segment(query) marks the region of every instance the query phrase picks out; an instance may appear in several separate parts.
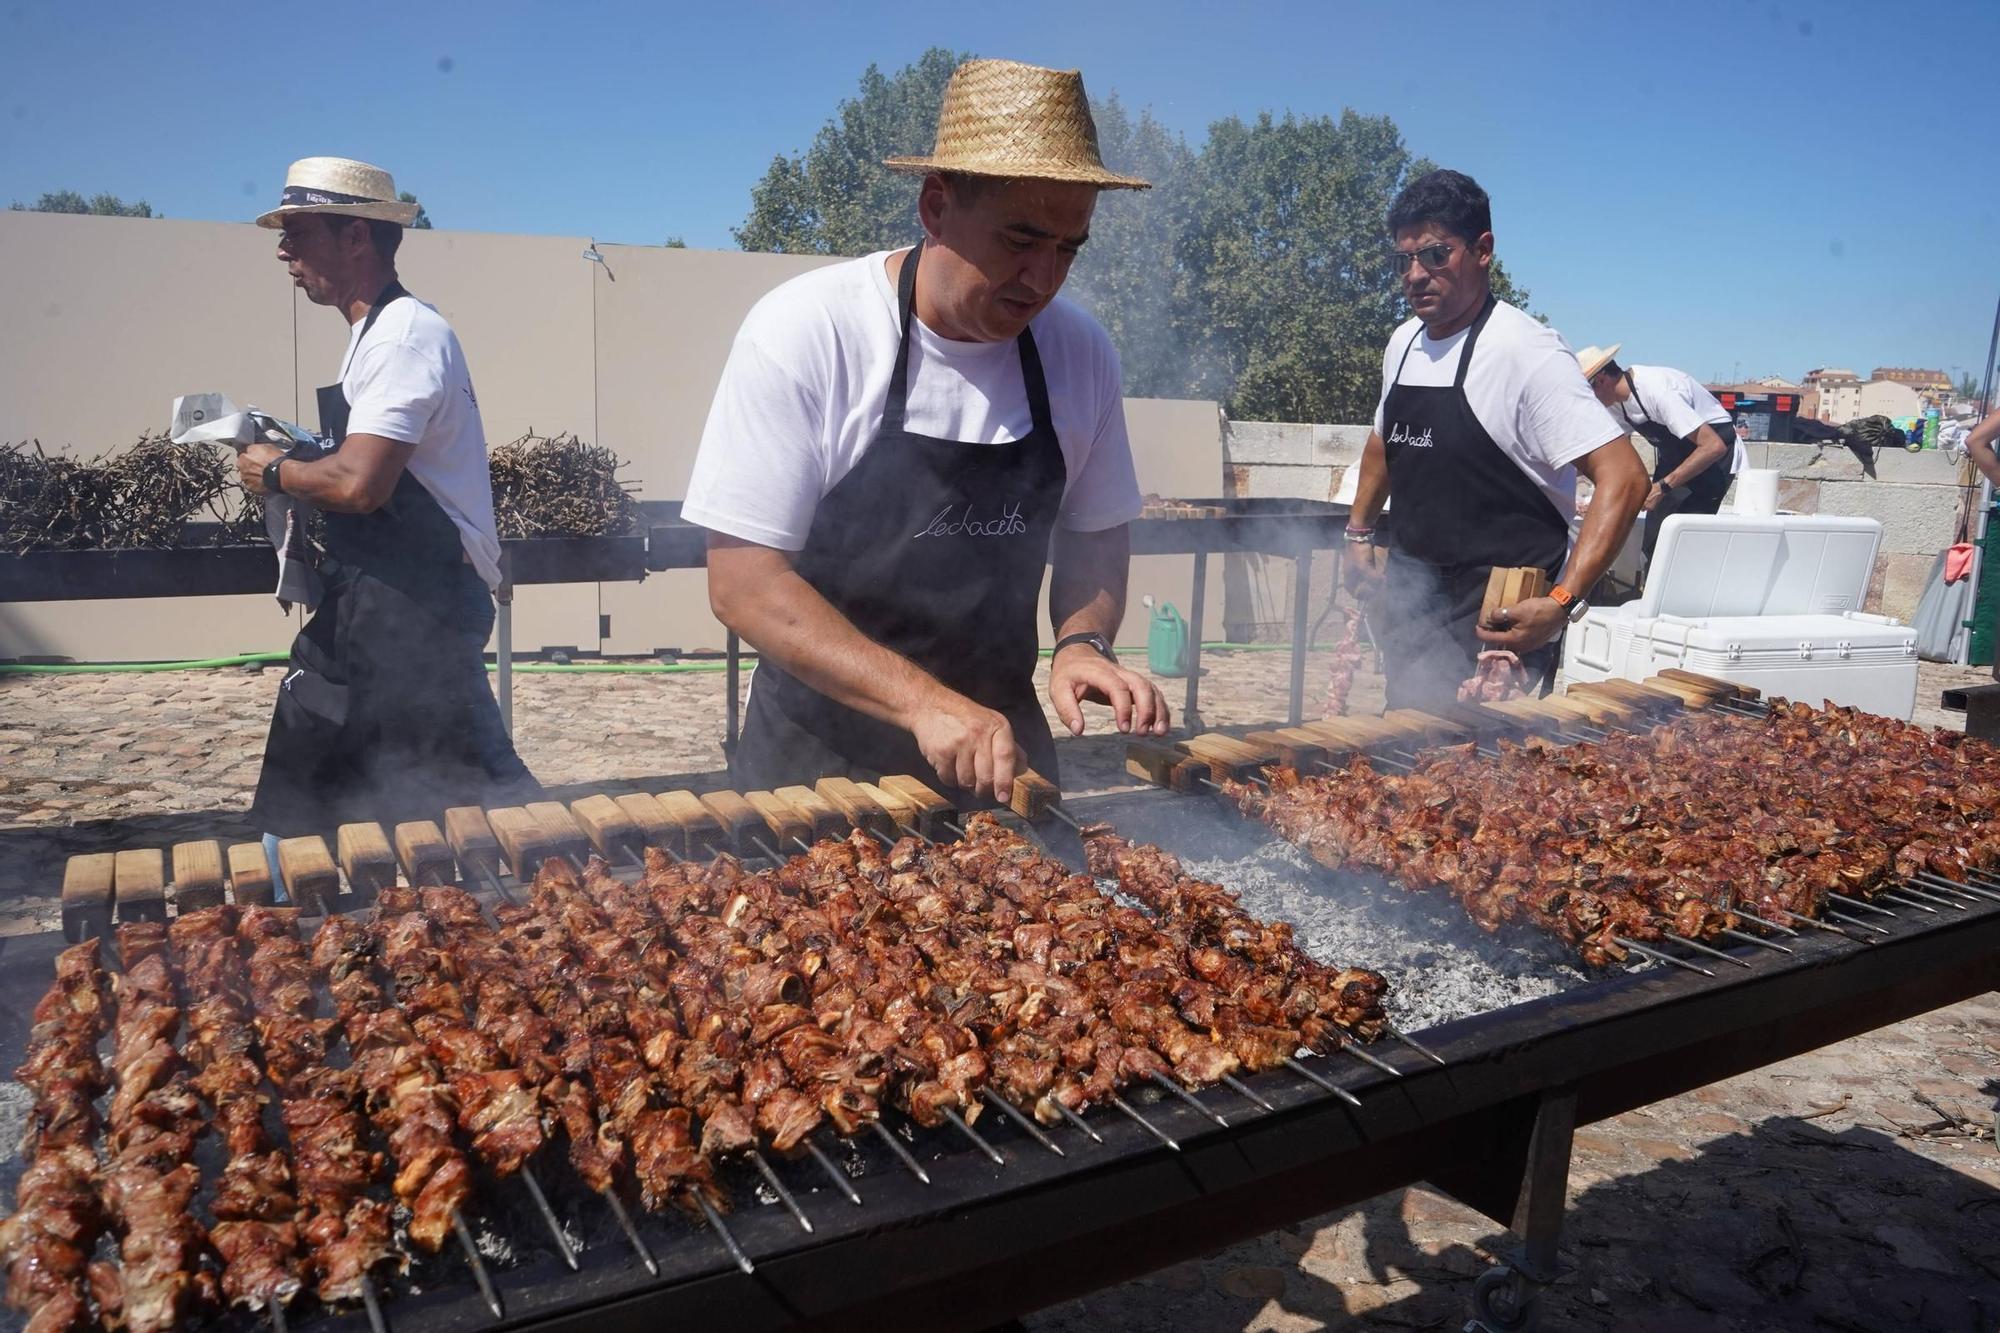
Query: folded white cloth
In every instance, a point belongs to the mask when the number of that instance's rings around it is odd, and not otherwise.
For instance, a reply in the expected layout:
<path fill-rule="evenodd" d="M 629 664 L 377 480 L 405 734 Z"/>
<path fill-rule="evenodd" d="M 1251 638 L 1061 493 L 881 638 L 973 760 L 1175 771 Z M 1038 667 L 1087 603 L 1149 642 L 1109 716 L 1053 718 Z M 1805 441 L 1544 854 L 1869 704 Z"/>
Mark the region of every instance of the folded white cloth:
<path fill-rule="evenodd" d="M 223 393 L 197 393 L 175 398 L 169 436 L 174 443 L 213 443 L 229 445 L 239 453 L 252 442 L 270 443 L 292 457 L 321 458 L 328 450 L 310 430 L 252 407 L 240 408 Z M 263 498 L 263 514 L 267 534 L 278 554 L 279 574 L 275 595 L 287 612 L 295 602 L 313 612 L 323 596 L 323 587 L 305 531 L 315 507 L 292 496 L 274 495 Z"/>

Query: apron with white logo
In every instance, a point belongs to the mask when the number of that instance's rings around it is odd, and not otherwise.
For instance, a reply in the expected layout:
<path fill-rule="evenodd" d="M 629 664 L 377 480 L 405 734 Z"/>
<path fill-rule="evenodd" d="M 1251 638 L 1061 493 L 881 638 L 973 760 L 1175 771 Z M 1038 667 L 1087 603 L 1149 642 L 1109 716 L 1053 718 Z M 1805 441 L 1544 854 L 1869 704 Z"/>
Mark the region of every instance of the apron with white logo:
<path fill-rule="evenodd" d="M 821 501 L 794 568 L 868 639 L 909 659 L 951 689 L 1005 715 L 1028 766 L 1057 781 L 1053 742 L 1034 687 L 1039 591 L 1066 483 L 1066 465 L 1052 422 L 1047 385 L 1032 333 L 1024 329 L 1016 341 L 1032 418 L 1031 430 L 1014 444 L 984 445 L 921 436 L 906 427 L 910 333 L 921 244 L 907 256 L 899 276 L 900 347 L 879 430 L 858 462 Z M 957 790 L 939 779 L 908 732 L 838 704 L 766 659 L 756 670 L 742 736 L 730 763 L 739 790 L 769 789 L 830 776 L 912 774 L 951 797 Z"/>
<path fill-rule="evenodd" d="M 1388 706 L 1413 707 L 1455 699 L 1458 686 L 1473 674 L 1481 644 L 1474 631 L 1492 567 L 1540 567 L 1555 581 L 1568 555 L 1569 526 L 1546 494 L 1493 440 L 1471 408 L 1464 387 L 1478 339 L 1498 301 L 1490 297 L 1466 337 L 1451 386 L 1416 386 L 1397 383 L 1422 328 L 1406 347 L 1383 407 L 1384 443 L 1393 512 L 1382 624 Z M 1552 675 L 1556 643 L 1521 656 L 1531 682 L 1541 685 Z"/>

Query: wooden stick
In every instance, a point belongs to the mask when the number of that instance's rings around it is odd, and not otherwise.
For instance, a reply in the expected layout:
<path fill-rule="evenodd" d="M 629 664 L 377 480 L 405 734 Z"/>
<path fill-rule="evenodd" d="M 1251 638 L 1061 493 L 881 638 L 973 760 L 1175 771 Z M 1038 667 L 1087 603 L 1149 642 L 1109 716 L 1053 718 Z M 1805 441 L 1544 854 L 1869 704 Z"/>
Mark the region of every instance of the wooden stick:
<path fill-rule="evenodd" d="M 364 903 L 373 901 L 381 890 L 395 885 L 397 870 L 396 855 L 380 824 L 368 822 L 341 825 L 336 830 L 335 853 L 351 892 Z"/>
<path fill-rule="evenodd" d="M 557 853 L 543 822 L 521 807 L 504 807 L 486 811 L 486 818 L 492 834 L 516 879 L 524 884 L 531 883 L 544 861 Z"/>
<path fill-rule="evenodd" d="M 589 857 L 591 848 L 590 840 L 569 809 L 560 801 L 529 802 L 523 807 L 528 815 L 540 823 L 551 848 L 550 854 L 567 858 L 580 870 Z"/>
<path fill-rule="evenodd" d="M 1062 792 L 1055 785 L 1030 769 L 1024 769 L 1015 776 L 1009 803 L 1014 812 L 1030 822 L 1038 820 L 1049 807 L 1060 801 Z"/>
<path fill-rule="evenodd" d="M 222 845 L 216 840 L 198 840 L 174 844 L 172 851 L 172 897 L 176 910 L 182 913 L 220 905 L 225 897 L 225 872 Z"/>
<path fill-rule="evenodd" d="M 292 900 L 304 915 L 317 915 L 334 911 L 339 897 L 339 871 L 324 839 L 317 835 L 281 839 L 278 845 L 279 867 Z"/>
<path fill-rule="evenodd" d="M 813 789 L 802 785 L 788 785 L 776 789 L 772 794 L 810 821 L 812 832 L 808 842 L 843 838 L 852 828 L 839 809 Z"/>
<path fill-rule="evenodd" d="M 455 875 L 453 851 L 438 826 L 430 821 L 408 821 L 396 825 L 394 831 L 395 850 L 406 877 L 412 886 L 435 886 L 450 885 Z"/>
<path fill-rule="evenodd" d="M 721 829 L 726 849 L 739 856 L 758 855 L 756 849 L 747 842 L 746 833 L 763 831 L 764 822 L 760 813 L 740 794 L 732 790 L 720 790 L 702 794 L 698 799 Z"/>
<path fill-rule="evenodd" d="M 660 793 L 657 798 L 665 814 L 679 826 L 685 854 L 689 859 L 706 861 L 727 847 L 727 839 L 722 826 L 698 797 L 688 791 L 677 790 Z"/>
<path fill-rule="evenodd" d="M 571 804 L 570 811 L 599 854 L 611 862 L 622 858 L 624 849 L 630 849 L 635 853 L 644 844 L 639 826 L 620 804 L 607 795 L 597 794 L 578 799 Z"/>
<path fill-rule="evenodd" d="M 239 843 L 228 846 L 227 857 L 231 899 L 238 906 L 268 906 L 276 901 L 268 856 L 262 843 Z"/>
<path fill-rule="evenodd" d="M 756 811 L 773 838 L 773 849 L 787 855 L 791 854 L 793 841 L 808 843 L 814 841 L 813 822 L 788 802 L 770 791 L 753 791 L 744 794 L 744 799 Z"/>
<path fill-rule="evenodd" d="M 109 935 L 114 910 L 116 854 L 109 852 L 74 855 L 66 863 L 61 896 L 61 918 L 64 937 L 72 942 Z"/>
<path fill-rule="evenodd" d="M 166 915 L 164 858 L 160 849 L 127 849 L 115 853 L 115 897 L 116 914 L 119 921 L 165 921 Z"/>
<path fill-rule="evenodd" d="M 934 838 L 941 834 L 944 821 L 957 822 L 958 811 L 951 802 L 917 778 L 907 775 L 890 775 L 882 778 L 880 786 L 913 802 L 917 807 L 917 822 L 912 825 L 922 836 Z"/>
<path fill-rule="evenodd" d="M 857 783 L 843 777 L 826 777 L 819 780 L 815 789 L 820 796 L 840 812 L 849 825 L 857 829 L 871 829 L 886 836 L 895 837 L 895 829 L 886 811 L 866 794 Z"/>
<path fill-rule="evenodd" d="M 657 798 L 647 793 L 626 793 L 615 798 L 615 802 L 635 826 L 645 846 L 664 848 L 678 855 L 685 855 L 686 849 L 681 833 L 680 825 L 669 817 Z"/>

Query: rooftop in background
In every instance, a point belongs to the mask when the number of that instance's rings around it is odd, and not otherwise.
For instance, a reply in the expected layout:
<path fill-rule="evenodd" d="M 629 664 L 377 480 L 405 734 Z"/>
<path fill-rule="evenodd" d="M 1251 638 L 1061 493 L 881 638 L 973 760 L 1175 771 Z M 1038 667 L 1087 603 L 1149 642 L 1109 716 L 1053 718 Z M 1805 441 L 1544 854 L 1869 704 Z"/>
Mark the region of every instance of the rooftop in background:
<path fill-rule="evenodd" d="M 1907 385 L 1913 388 L 1950 392 L 1954 386 L 1943 370 L 1895 367 L 1876 367 L 1871 374 L 1872 380 L 1886 380 Z"/>

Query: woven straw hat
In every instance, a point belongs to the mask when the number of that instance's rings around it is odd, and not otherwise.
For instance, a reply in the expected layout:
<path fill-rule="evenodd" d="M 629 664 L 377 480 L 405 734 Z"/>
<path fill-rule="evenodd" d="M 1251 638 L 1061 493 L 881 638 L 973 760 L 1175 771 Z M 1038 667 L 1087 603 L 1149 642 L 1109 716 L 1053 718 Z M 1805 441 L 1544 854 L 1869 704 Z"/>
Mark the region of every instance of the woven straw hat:
<path fill-rule="evenodd" d="M 895 171 L 918 174 L 940 171 L 1012 179 L 1048 180 L 1087 184 L 1109 189 L 1150 189 L 1150 182 L 1108 171 L 1100 157 L 1097 136 L 1079 70 L 1057 71 L 1010 61 L 967 60 L 954 71 L 943 97 L 934 149 L 928 157 L 889 157 L 884 164 Z"/>
<path fill-rule="evenodd" d="M 257 217 L 257 226 L 274 229 L 282 227 L 285 216 L 303 213 L 331 214 L 389 221 L 408 227 L 420 211 L 419 204 L 399 202 L 393 178 L 387 171 L 364 162 L 336 157 L 310 157 L 297 160 L 289 167 L 280 206 Z"/>
<path fill-rule="evenodd" d="M 1622 346 L 1621 342 L 1605 348 L 1590 346 L 1576 354 L 1583 377 L 1587 380 L 1593 377 L 1608 363 L 1614 358 Z"/>

